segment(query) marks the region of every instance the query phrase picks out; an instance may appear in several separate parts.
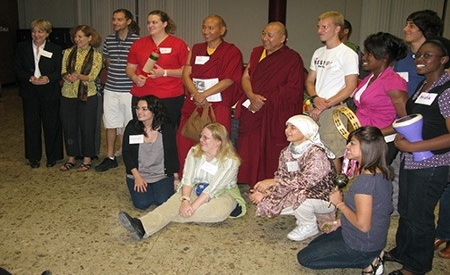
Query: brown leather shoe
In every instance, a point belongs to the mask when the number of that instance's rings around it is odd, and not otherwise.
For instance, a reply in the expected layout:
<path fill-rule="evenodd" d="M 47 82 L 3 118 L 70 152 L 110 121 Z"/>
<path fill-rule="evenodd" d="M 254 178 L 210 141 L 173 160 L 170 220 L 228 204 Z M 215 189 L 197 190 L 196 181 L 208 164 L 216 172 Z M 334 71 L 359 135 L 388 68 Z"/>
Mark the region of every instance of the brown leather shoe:
<path fill-rule="evenodd" d="M 439 238 L 435 238 L 434 245 L 434 250 L 436 250 L 446 241 L 444 240 Z"/>
<path fill-rule="evenodd" d="M 450 259 L 450 242 L 447 242 L 446 245 L 446 247 L 438 252 L 438 255 L 442 258 Z"/>

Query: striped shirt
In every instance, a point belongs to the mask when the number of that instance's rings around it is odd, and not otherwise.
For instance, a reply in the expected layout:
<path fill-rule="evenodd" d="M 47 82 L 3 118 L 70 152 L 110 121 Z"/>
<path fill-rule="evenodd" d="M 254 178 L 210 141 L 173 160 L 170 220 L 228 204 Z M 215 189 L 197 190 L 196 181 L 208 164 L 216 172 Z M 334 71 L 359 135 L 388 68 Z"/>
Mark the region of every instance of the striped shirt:
<path fill-rule="evenodd" d="M 107 69 L 107 80 L 105 85 L 105 89 L 115 92 L 119 92 L 126 93 L 130 92 L 132 86 L 132 82 L 125 72 L 127 64 L 127 58 L 129 50 L 134 41 L 138 40 L 139 36 L 133 33 L 129 32 L 127 37 L 123 40 L 118 38 L 117 34 L 112 34 L 107 36 L 104 43 L 103 48 L 103 52 L 104 58 L 109 58 L 110 60 L 109 65 Z"/>

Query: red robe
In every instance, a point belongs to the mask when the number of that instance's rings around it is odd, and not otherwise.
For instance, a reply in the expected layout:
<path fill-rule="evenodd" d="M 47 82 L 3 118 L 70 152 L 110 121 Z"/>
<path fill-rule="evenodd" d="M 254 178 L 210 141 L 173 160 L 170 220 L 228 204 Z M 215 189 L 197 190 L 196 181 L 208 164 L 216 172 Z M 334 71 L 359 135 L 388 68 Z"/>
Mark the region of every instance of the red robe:
<path fill-rule="evenodd" d="M 240 96 L 241 91 L 240 86 L 243 69 L 243 64 L 241 51 L 233 44 L 223 41 L 216 49 L 205 64 L 201 65 L 195 62 L 197 56 L 207 56 L 207 42 L 195 44 L 192 49 L 191 59 L 189 62 L 192 68 L 190 77 L 204 79 L 218 78 L 220 81 L 224 79 L 230 79 L 235 82 L 228 88 L 221 92 L 222 98 L 222 102 L 212 102 L 213 107 L 217 121 L 225 126 L 230 134 L 231 124 L 231 108 Z M 181 112 L 181 119 L 177 135 L 177 143 L 180 168 L 180 173 L 183 171 L 185 159 L 190 148 L 197 143 L 181 135 L 181 130 L 189 117 L 196 107 L 189 93 L 186 96 Z"/>
<path fill-rule="evenodd" d="M 238 175 L 238 183 L 248 183 L 251 187 L 258 181 L 268 178 L 273 178 L 277 168 L 280 151 L 288 145 L 284 132 L 286 120 L 294 115 L 302 113 L 303 96 L 305 79 L 302 59 L 298 53 L 286 46 L 267 56 L 263 60 L 259 61 L 264 48 L 260 46 L 253 49 L 250 59 L 249 73 L 253 92 L 267 98 L 264 105 L 257 113 L 253 113 L 241 105 L 247 99 L 245 95 L 240 99 L 236 107 L 236 116 L 240 118 L 238 136 L 238 152 L 242 160 Z"/>

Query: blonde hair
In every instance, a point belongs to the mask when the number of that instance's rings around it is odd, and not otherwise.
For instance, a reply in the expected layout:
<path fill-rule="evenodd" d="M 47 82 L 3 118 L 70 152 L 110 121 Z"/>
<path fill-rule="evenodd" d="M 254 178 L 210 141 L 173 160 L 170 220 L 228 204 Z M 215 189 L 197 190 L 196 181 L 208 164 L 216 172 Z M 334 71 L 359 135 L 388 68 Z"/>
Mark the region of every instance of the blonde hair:
<path fill-rule="evenodd" d="M 78 31 L 82 31 L 85 36 L 87 37 L 91 36 L 92 38 L 90 42 L 89 43 L 90 46 L 94 48 L 98 48 L 101 44 L 101 38 L 97 31 L 92 27 L 88 25 L 80 25 L 72 29 L 71 33 L 72 41 L 75 35 Z"/>
<path fill-rule="evenodd" d="M 320 20 L 330 18 L 335 26 L 340 26 L 342 31 L 345 23 L 343 15 L 338 12 L 334 11 L 329 11 L 324 13 L 323 12 L 320 16 L 319 14 L 318 20 Z"/>
<path fill-rule="evenodd" d="M 210 123 L 205 125 L 203 129 L 208 129 L 212 133 L 212 138 L 221 142 L 221 143 L 218 149 L 217 156 L 216 156 L 219 162 L 223 162 L 227 157 L 236 161 L 240 164 L 240 159 L 236 151 L 229 138 L 226 128 L 222 124 L 218 123 Z M 199 142 L 194 148 L 194 157 L 199 158 L 202 156 L 203 152 L 201 149 L 201 145 Z"/>
<path fill-rule="evenodd" d="M 45 30 L 49 35 L 52 31 L 52 26 L 51 22 L 45 19 L 36 19 L 31 22 L 30 27 L 31 30 L 35 28 L 35 27 Z"/>

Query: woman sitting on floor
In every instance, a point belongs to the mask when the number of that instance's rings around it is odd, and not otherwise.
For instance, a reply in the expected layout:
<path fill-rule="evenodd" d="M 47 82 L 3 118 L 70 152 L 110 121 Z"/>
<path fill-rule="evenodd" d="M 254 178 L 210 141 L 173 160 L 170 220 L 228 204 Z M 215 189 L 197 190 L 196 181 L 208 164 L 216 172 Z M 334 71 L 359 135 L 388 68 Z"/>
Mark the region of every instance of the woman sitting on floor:
<path fill-rule="evenodd" d="M 237 183 L 237 173 L 240 160 L 227 134 L 226 128 L 218 123 L 209 123 L 203 129 L 200 136 L 200 142 L 191 148 L 187 156 L 184 168 L 183 175 L 178 191 L 163 204 L 140 218 L 132 218 L 125 212 L 119 212 L 119 219 L 122 225 L 138 240 L 149 237 L 163 228 L 171 222 L 188 223 L 186 222 L 213 223 L 224 221 L 228 216 L 237 217 L 243 216 L 246 211 L 245 202 L 240 193 Z"/>
<path fill-rule="evenodd" d="M 287 119 L 285 133 L 289 146 L 281 151 L 277 170 L 274 178 L 262 180 L 256 183 L 250 195 L 251 202 L 257 203 L 256 215 L 260 216 L 265 215 L 269 217 L 274 217 L 280 215 L 294 215 L 297 220 L 297 227 L 286 236 L 290 239 L 296 241 L 301 241 L 319 233 L 316 216 L 327 217 L 335 220 L 335 206 L 329 207 L 328 198 L 333 188 L 333 180 L 336 174 L 329 158 L 334 158 L 334 154 L 325 147 L 321 140 L 318 132 L 319 126 L 313 119 L 304 115 L 296 115 Z"/>
<path fill-rule="evenodd" d="M 391 201 L 393 174 L 386 162 L 386 156 L 388 149 L 381 130 L 372 126 L 364 126 L 352 132 L 349 136 L 346 148 L 348 158 L 357 161 L 360 173 L 354 180 L 343 201 L 341 191 L 334 191 L 330 196 L 330 200 L 341 212 L 341 218 L 335 221 L 325 223 L 321 229 L 326 233 L 316 238 L 305 248 L 298 253 L 298 261 L 303 266 L 314 269 L 347 268 L 364 268 L 363 274 L 383 274 L 382 251 L 386 244 L 390 220 L 390 214 L 393 209 Z"/>

